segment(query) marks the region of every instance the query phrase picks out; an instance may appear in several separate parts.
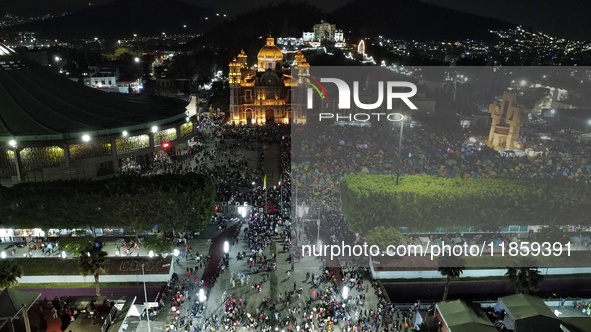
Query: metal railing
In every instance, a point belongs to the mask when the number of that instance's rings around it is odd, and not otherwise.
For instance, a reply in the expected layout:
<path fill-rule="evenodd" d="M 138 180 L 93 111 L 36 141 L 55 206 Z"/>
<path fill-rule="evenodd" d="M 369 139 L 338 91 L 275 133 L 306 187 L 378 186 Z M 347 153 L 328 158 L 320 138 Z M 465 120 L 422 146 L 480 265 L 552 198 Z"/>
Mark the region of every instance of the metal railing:
<path fill-rule="evenodd" d="M 101 328 L 101 332 L 107 332 L 113 322 L 118 310 L 117 309 L 115 306 L 113 306 L 110 311 L 108 315 L 106 317 Z"/>

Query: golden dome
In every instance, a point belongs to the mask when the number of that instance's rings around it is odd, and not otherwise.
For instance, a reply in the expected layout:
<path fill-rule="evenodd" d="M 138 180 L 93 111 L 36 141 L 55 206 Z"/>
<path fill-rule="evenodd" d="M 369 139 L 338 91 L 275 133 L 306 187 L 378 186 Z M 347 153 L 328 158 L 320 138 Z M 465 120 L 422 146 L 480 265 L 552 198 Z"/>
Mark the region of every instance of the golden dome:
<path fill-rule="evenodd" d="M 258 54 L 258 59 L 267 60 L 271 60 L 282 61 L 283 59 L 283 55 L 281 51 L 274 43 L 274 38 L 270 37 L 268 37 L 266 43 L 266 45 L 262 48 L 261 49 Z"/>

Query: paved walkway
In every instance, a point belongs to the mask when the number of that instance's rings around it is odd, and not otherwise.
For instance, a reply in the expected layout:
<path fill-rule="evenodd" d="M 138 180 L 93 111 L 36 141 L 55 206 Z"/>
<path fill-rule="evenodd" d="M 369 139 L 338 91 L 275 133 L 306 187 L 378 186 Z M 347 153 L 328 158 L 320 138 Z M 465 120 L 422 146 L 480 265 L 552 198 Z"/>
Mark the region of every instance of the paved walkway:
<path fill-rule="evenodd" d="M 245 312 L 256 313 L 259 308 L 267 307 L 267 312 L 276 315 L 275 322 L 287 317 L 289 309 L 294 313 L 296 308 L 302 309 L 302 313 L 296 315 L 298 324 L 304 324 L 303 313 L 312 314 L 312 306 L 318 306 L 317 300 L 313 301 L 313 293 L 320 293 L 330 288 L 327 283 L 316 287 L 306 280 L 306 273 L 317 275 L 322 274 L 322 263 L 318 258 L 305 257 L 292 265 L 289 260 L 290 254 L 289 250 L 284 250 L 279 236 L 273 237 L 272 243 L 265 248 L 264 254 L 268 257 L 276 256 L 276 270 L 269 272 L 251 273 L 246 259 L 237 260 L 238 252 L 246 252 L 247 256 L 252 256 L 242 231 L 248 222 L 244 220 L 240 226 L 241 230 L 238 240 L 230 249 L 229 254 L 230 259 L 228 269 L 221 274 L 213 288 L 209 290 L 205 310 L 200 314 L 191 314 L 193 303 L 197 300 L 198 287 L 194 287 L 180 309 L 179 321 L 191 322 L 197 331 L 204 331 L 205 318 L 217 317 L 218 323 L 225 314 L 224 304 L 230 297 L 246 299 Z M 128 331 L 165 331 L 172 330 L 170 324 L 173 320 L 169 296 L 163 307 L 150 323 L 150 328 L 146 319 L 128 318 Z M 353 299 L 360 295 L 365 295 L 364 305 L 358 306 L 350 300 L 346 310 L 352 322 L 356 322 L 362 310 L 368 311 L 377 307 L 378 297 L 369 286 L 360 290 L 356 288 L 351 289 L 348 298 Z M 214 226 L 210 226 L 197 237 L 188 241 L 194 252 L 206 257 L 209 253 L 210 241 L 221 231 Z M 279 164 L 279 151 L 271 145 L 266 147 L 259 145 L 262 150 L 266 150 L 263 168 L 268 175 L 267 182 L 269 186 L 278 181 L 278 172 L 272 172 Z M 174 271 L 180 277 L 186 276 L 187 268 L 194 268 L 200 264 L 187 257 L 180 257 L 174 261 Z M 260 151 L 252 150 L 242 151 L 250 169 L 256 168 Z M 27 248 L 15 248 L 15 257 L 21 258 L 29 256 L 41 257 L 40 250 L 31 251 Z M 111 256 L 116 255 L 117 249 L 116 243 L 117 239 L 105 238 L 104 249 Z M 307 331 L 327 331 L 329 327 L 319 327 L 319 319 L 316 315 Z M 145 247 L 130 250 L 129 256 L 149 256 Z M 299 244 L 308 243 L 303 229 L 297 229 Z M 286 293 L 298 291 L 301 287 L 301 296 L 294 295 L 290 303 L 286 302 Z M 342 318 L 332 331 L 345 331 Z M 260 328 L 249 329 L 241 326 L 240 331 L 260 331 Z M 340 301 L 342 288 L 333 296 Z M 224 331 L 228 329 L 219 324 L 215 331 Z M 295 330 L 298 326 L 274 326 Z M 206 167 L 215 167 L 215 161 L 207 163 Z M 199 268 L 197 275 L 203 276 L 203 268 Z M 214 144 L 208 144 L 207 149 L 214 149 Z M 278 226 L 278 233 L 283 232 L 283 226 Z M 195 161 L 191 159 L 189 166 L 195 166 Z M 244 284 L 240 280 L 240 275 L 244 275 Z M 260 283 L 260 291 L 253 286 Z M 138 299 L 135 303 L 143 303 L 143 299 Z M 59 248 L 53 255 L 59 255 Z"/>

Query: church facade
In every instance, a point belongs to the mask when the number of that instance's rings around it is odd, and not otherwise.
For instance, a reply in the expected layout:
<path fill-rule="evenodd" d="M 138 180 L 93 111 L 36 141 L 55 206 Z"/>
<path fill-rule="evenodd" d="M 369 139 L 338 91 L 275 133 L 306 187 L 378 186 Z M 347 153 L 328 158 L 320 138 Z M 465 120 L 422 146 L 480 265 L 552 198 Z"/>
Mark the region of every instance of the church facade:
<path fill-rule="evenodd" d="M 252 125 L 270 123 L 305 123 L 306 116 L 302 101 L 296 99 L 300 94 L 294 94 L 294 89 L 305 84 L 305 80 L 309 75 L 309 66 L 303 54 L 299 51 L 295 54 L 295 60 L 291 67 L 285 67 L 284 56 L 280 49 L 275 45 L 274 38 L 268 36 L 265 46 L 258 52 L 256 65 L 249 67 L 247 55 L 243 51 L 229 63 L 230 111 L 230 122 L 235 124 Z"/>

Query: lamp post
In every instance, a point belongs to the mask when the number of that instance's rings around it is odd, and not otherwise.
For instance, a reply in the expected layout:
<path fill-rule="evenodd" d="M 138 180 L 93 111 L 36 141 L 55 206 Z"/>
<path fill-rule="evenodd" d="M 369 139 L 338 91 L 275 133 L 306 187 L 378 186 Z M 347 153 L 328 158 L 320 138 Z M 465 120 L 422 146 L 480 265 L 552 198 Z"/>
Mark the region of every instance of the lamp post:
<path fill-rule="evenodd" d="M 147 293 L 145 279 L 144 263 L 142 263 L 142 271 L 144 294 L 145 298 L 144 309 L 146 313 L 148 328 L 148 332 L 151 332 L 150 315 L 148 304 Z"/>
<path fill-rule="evenodd" d="M 173 254 L 176 259 L 176 263 L 179 263 L 180 266 L 178 255 L 179 257 L 180 252 L 179 250 L 175 248 L 173 251 Z"/>
<path fill-rule="evenodd" d="M 266 177 L 265 175 L 264 186 L 265 201 L 264 213 L 266 214 L 268 213 L 268 209 L 267 194 Z"/>
<path fill-rule="evenodd" d="M 401 152 L 402 146 L 403 134 L 404 122 L 405 118 L 403 115 L 400 125 L 399 145 L 398 146 L 398 165 L 396 175 L 396 185 L 400 184 L 399 183 L 400 172 L 402 164 L 402 150 Z"/>
<path fill-rule="evenodd" d="M 8 143 L 10 147 L 14 153 L 15 166 L 18 180 L 19 182 L 22 181 L 21 172 L 21 164 L 20 155 L 18 147 L 18 143 L 15 139 L 11 139 Z"/>
<path fill-rule="evenodd" d="M 230 270 L 229 259 L 230 244 L 228 241 L 224 241 L 223 246 L 224 257 L 225 261 L 224 263 L 227 264 L 228 270 L 227 268 L 228 272 Z"/>
<path fill-rule="evenodd" d="M 225 254 L 228 254 L 229 252 L 230 246 L 228 241 L 225 241 L 223 245 L 223 250 Z"/>
<path fill-rule="evenodd" d="M 137 77 L 137 91 L 140 92 L 140 87 L 142 83 L 142 66 L 140 57 L 134 57 L 134 68 L 136 72 Z"/>
<path fill-rule="evenodd" d="M 60 72 L 61 70 L 60 60 L 61 62 L 62 58 L 59 56 L 55 56 L 54 59 L 56 63 L 57 71 Z"/>
<path fill-rule="evenodd" d="M 283 193 L 283 188 L 281 186 L 281 181 L 279 181 L 278 184 L 279 191 L 280 197 L 280 215 L 283 219 L 283 196 L 282 191 Z"/>
<path fill-rule="evenodd" d="M 200 304 L 203 309 L 203 316 L 206 317 L 205 307 L 205 303 L 207 299 L 207 297 L 204 289 L 202 288 L 200 288 L 197 295 L 198 295 L 198 300 L 200 303 Z"/>
<path fill-rule="evenodd" d="M 350 290 L 348 286 L 345 286 L 342 291 L 342 294 L 343 300 L 347 300 L 347 299 L 349 295 Z"/>
<path fill-rule="evenodd" d="M 318 215 L 317 224 L 317 243 L 320 243 L 319 232 L 320 234 L 320 208 L 318 208 L 317 215 Z"/>

